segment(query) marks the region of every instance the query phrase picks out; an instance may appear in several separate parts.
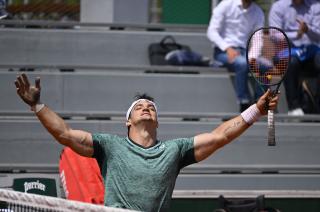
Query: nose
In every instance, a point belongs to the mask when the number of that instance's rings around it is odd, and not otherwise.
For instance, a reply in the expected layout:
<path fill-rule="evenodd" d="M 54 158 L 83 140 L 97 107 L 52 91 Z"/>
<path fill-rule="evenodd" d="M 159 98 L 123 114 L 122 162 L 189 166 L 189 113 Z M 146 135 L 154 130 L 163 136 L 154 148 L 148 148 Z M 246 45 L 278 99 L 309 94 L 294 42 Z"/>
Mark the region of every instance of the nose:
<path fill-rule="evenodd" d="M 143 106 L 143 111 L 148 111 L 149 112 L 150 111 L 148 107 L 146 105 L 144 108 Z"/>

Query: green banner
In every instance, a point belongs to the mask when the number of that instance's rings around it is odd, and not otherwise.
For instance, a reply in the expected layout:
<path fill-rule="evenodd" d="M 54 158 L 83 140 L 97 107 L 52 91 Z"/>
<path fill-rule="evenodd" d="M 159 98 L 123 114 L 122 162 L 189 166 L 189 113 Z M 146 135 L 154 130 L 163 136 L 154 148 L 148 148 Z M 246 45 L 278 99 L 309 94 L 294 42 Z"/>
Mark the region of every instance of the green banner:
<path fill-rule="evenodd" d="M 162 3 L 162 23 L 183 24 L 208 24 L 211 16 L 211 0 L 203 0 L 199 1 L 189 0 L 163 0 Z"/>
<path fill-rule="evenodd" d="M 17 178 L 13 180 L 13 188 L 15 191 L 19 191 L 21 192 L 37 194 L 49 196 L 57 197 L 57 187 L 55 179 L 45 178 Z"/>

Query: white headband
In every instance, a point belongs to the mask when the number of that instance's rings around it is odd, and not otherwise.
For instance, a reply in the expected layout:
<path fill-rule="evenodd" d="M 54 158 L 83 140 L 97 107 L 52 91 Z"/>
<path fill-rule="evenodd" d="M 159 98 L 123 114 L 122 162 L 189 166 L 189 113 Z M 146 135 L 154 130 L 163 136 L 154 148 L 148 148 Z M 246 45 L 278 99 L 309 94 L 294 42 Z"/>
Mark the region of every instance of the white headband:
<path fill-rule="evenodd" d="M 158 112 L 156 104 L 152 101 L 147 99 L 139 99 L 135 101 L 131 104 L 131 105 L 127 111 L 126 116 L 126 120 L 129 120 L 130 114 L 133 108 L 139 101 L 144 100 L 150 103 L 154 106 L 156 113 L 157 115 L 157 110 Z"/>

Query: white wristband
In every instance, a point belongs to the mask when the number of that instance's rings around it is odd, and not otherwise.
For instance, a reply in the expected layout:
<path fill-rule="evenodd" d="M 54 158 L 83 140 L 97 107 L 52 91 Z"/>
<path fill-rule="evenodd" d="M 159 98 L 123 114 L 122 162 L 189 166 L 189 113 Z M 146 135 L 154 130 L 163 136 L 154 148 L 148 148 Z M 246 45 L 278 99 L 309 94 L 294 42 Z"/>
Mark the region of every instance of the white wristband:
<path fill-rule="evenodd" d="M 33 106 L 32 105 L 31 110 L 34 111 L 36 113 L 40 112 L 44 107 L 46 105 L 42 104 L 37 104 Z"/>
<path fill-rule="evenodd" d="M 261 116 L 260 110 L 258 108 L 256 104 L 254 104 L 252 105 L 244 111 L 241 114 L 242 117 L 246 123 L 250 125 L 252 124 L 260 118 Z"/>

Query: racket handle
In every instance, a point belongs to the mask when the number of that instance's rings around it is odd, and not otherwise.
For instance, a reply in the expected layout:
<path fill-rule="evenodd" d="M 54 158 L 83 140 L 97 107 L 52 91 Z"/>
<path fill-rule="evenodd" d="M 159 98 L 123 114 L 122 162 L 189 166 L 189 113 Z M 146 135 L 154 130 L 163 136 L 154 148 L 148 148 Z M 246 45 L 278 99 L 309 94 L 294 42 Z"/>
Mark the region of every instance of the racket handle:
<path fill-rule="evenodd" d="M 276 145 L 275 138 L 275 130 L 274 115 L 274 111 L 272 110 L 268 110 L 268 146 L 274 146 Z"/>

